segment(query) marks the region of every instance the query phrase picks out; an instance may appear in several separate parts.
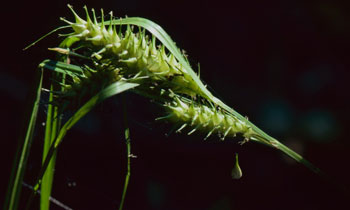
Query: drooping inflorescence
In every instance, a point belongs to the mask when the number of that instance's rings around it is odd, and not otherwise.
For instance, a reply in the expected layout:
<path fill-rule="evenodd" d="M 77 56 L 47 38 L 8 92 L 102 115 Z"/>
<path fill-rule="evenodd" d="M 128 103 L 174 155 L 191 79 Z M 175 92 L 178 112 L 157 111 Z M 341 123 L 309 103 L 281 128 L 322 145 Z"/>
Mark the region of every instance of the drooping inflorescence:
<path fill-rule="evenodd" d="M 71 6 L 69 6 L 75 17 L 74 23 L 61 18 L 71 26 L 74 32 L 68 36 L 62 44 L 62 47 L 70 47 L 77 42 L 86 49 L 89 49 L 87 56 L 95 59 L 101 63 L 107 63 L 120 69 L 124 77 L 130 77 L 130 75 L 146 76 L 151 81 L 159 83 L 165 82 L 167 86 L 170 86 L 175 92 L 182 93 L 195 97 L 198 93 L 198 89 L 197 85 L 192 78 L 172 54 L 167 53 L 164 45 L 157 45 L 157 41 L 155 37 L 150 38 L 145 31 L 140 28 L 138 32 L 134 33 L 131 26 L 127 24 L 125 32 L 122 32 L 121 26 L 117 29 L 113 15 L 110 12 L 110 21 L 104 21 L 103 10 L 101 10 L 102 20 L 98 24 L 94 9 L 92 11 L 93 17 L 91 20 L 88 10 L 84 7 L 86 11 L 86 20 L 84 20 L 75 13 Z"/>
<path fill-rule="evenodd" d="M 150 38 L 145 31 L 141 26 L 137 32 L 133 32 L 133 27 L 129 25 L 124 26 L 115 19 L 111 12 L 109 21 L 104 20 L 103 10 L 101 10 L 101 22 L 98 22 L 94 10 L 92 10 L 92 20 L 86 7 L 84 7 L 86 14 L 86 20 L 84 20 L 75 13 L 71 6 L 69 6 L 75 17 L 75 23 L 62 18 L 73 30 L 60 45 L 60 47 L 66 48 L 80 56 L 78 64 L 84 70 L 82 75 L 73 76 L 72 83 L 66 86 L 64 96 L 68 97 L 73 96 L 92 95 L 108 85 L 119 80 L 123 80 L 134 79 L 133 82 L 137 82 L 141 85 L 137 89 L 144 95 L 159 99 L 169 113 L 165 118 L 179 125 L 178 132 L 185 128 L 189 130 L 188 135 L 198 130 L 207 132 L 206 139 L 212 134 L 218 134 L 222 140 L 227 136 L 236 136 L 236 134 L 242 134 L 245 138 L 245 140 L 249 140 L 254 132 L 250 125 L 216 106 L 212 105 L 213 104 L 209 97 L 203 97 L 198 84 L 173 54 L 169 53 L 162 43 L 158 45 L 155 37 L 152 33 Z M 55 50 L 61 52 L 61 48 Z"/>
<path fill-rule="evenodd" d="M 207 131 L 208 133 L 205 139 L 207 139 L 210 135 L 214 133 L 219 135 L 222 140 L 227 136 L 235 137 L 238 133 L 242 134 L 247 141 L 253 133 L 252 128 L 246 123 L 231 115 L 213 106 L 209 106 L 205 104 L 201 103 L 200 104 L 194 101 L 183 98 L 172 93 L 173 101 L 164 105 L 168 111 L 169 115 L 159 119 L 168 119 L 177 123 L 181 123 L 182 125 L 177 131 L 179 132 L 186 127 L 190 128 L 189 135 L 196 131 Z"/>

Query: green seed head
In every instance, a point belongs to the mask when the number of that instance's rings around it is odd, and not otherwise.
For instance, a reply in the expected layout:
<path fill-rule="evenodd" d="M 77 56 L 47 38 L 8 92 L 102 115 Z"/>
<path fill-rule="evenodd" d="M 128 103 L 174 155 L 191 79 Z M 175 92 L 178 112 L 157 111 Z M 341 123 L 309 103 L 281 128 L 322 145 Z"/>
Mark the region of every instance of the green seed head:
<path fill-rule="evenodd" d="M 123 76 L 127 78 L 133 75 L 146 76 L 155 81 L 160 82 L 167 88 L 171 88 L 175 92 L 185 94 L 194 97 L 200 93 L 198 86 L 187 72 L 177 60 L 174 55 L 168 53 L 163 45 L 156 47 L 156 39 L 153 35 L 151 40 L 146 34 L 145 30 L 140 29 L 135 33 L 129 25 L 125 32 L 118 35 L 116 26 L 114 23 L 119 21 L 114 19 L 111 13 L 108 29 L 105 26 L 105 22 L 103 18 L 103 11 L 101 11 L 102 15 L 102 19 L 101 23 L 97 23 L 97 18 L 93 9 L 92 14 L 93 16 L 91 20 L 88 10 L 84 6 L 86 13 L 86 21 L 79 17 L 73 10 L 71 6 L 69 6 L 75 17 L 74 23 L 62 19 L 71 26 L 74 32 L 65 39 L 66 46 L 62 47 L 71 47 L 74 43 L 81 52 L 85 48 L 85 53 L 90 52 L 86 55 L 102 63 L 105 61 L 112 61 L 111 65 L 123 68 Z"/>
<path fill-rule="evenodd" d="M 226 136 L 230 136 L 234 137 L 238 133 L 242 134 L 244 137 L 249 139 L 251 137 L 252 131 L 251 127 L 244 122 L 231 115 L 227 113 L 210 106 L 183 99 L 179 96 L 175 95 L 174 94 L 172 103 L 167 103 L 163 106 L 169 111 L 169 121 L 180 122 L 198 130 L 206 131 L 211 134 L 214 133 L 219 134 L 223 140 Z"/>
<path fill-rule="evenodd" d="M 102 16 L 102 20 L 98 24 L 94 9 L 92 12 L 92 19 L 86 7 L 84 7 L 86 14 L 86 21 L 79 17 L 70 6 L 75 18 L 74 23 L 65 20 L 72 28 L 74 32 L 68 36 L 62 45 L 73 51 L 75 49 L 90 61 L 81 63 L 84 67 L 84 75 L 72 79 L 75 82 L 66 89 L 67 95 L 88 95 L 103 87 L 121 79 L 140 78 L 147 78 L 134 81 L 141 83 L 138 88 L 151 94 L 156 95 L 163 90 L 171 90 L 168 98 L 167 94 L 163 95 L 168 99 L 165 106 L 169 113 L 172 121 L 183 123 L 179 131 L 186 127 L 193 129 L 188 133 L 190 134 L 198 130 L 202 130 L 208 133 L 206 138 L 214 133 L 219 135 L 223 139 L 227 136 L 234 136 L 238 133 L 242 134 L 247 139 L 251 138 L 252 128 L 243 121 L 212 105 L 210 101 L 202 96 L 202 92 L 198 84 L 190 74 L 186 71 L 173 54 L 169 54 L 163 45 L 156 46 L 157 39 L 152 35 L 151 39 L 141 27 L 135 33 L 132 26 L 128 25 L 123 33 L 120 27 L 117 34 L 117 21 L 110 12 L 110 22 L 104 20 L 103 10 L 101 10 Z M 194 98 L 202 98 L 204 102 L 195 102 Z"/>

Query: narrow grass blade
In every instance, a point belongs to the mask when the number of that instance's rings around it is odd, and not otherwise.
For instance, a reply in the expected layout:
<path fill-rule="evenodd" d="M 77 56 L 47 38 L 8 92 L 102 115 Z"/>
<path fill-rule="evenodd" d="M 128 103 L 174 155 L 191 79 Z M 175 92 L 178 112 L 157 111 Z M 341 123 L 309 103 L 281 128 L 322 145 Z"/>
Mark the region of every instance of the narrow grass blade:
<path fill-rule="evenodd" d="M 53 92 L 51 92 L 50 95 L 48 108 L 47 113 L 45 132 L 44 144 L 43 153 L 42 157 L 43 157 L 42 163 L 44 163 L 44 159 L 48 153 L 51 145 L 54 140 L 56 136 L 59 125 L 58 107 L 52 105 L 53 100 L 54 100 L 53 96 Z M 50 196 L 51 194 L 53 181 L 55 164 L 56 158 L 56 152 L 54 152 L 53 157 L 48 165 L 48 167 L 42 179 L 41 185 L 40 202 L 40 209 L 43 210 L 47 210 L 49 209 L 50 201 Z M 51 85 L 51 91 L 54 91 L 54 85 Z"/>
<path fill-rule="evenodd" d="M 39 109 L 39 103 L 43 78 L 43 71 L 44 70 L 40 69 L 38 82 L 36 86 L 36 90 L 34 93 L 32 109 L 28 124 L 27 129 L 24 140 L 19 142 L 21 143 L 18 146 L 18 151 L 17 151 L 12 170 L 4 207 L 4 210 L 15 210 L 18 208 L 18 204 L 20 196 L 23 179 L 30 150 L 37 117 L 38 107 Z"/>
<path fill-rule="evenodd" d="M 53 114 L 53 110 L 54 108 L 52 104 L 53 100 L 53 94 L 54 93 L 50 92 L 49 101 L 47 112 L 47 116 L 46 121 L 44 144 L 43 153 L 42 157 L 44 158 L 47 154 L 50 146 L 51 144 L 51 135 L 53 127 L 53 121 L 54 117 Z M 42 181 L 40 197 L 40 209 L 48 209 L 49 207 L 49 203 L 46 198 L 48 198 L 50 193 L 51 189 L 48 189 L 48 185 L 52 186 L 47 182 L 49 182 L 50 176 L 50 167 L 51 169 L 55 158 L 49 163 L 48 168 L 48 169 L 44 175 Z M 53 91 L 53 86 L 52 84 L 50 90 Z"/>
<path fill-rule="evenodd" d="M 49 151 L 51 146 L 55 139 L 60 126 L 59 107 L 53 106 L 54 102 L 54 92 L 60 88 L 62 91 L 62 87 L 53 82 L 50 89 L 51 89 L 48 106 L 45 131 L 44 145 L 42 159 L 42 164 L 44 164 L 45 157 L 46 157 Z M 54 176 L 54 171 L 56 160 L 56 152 L 54 152 L 52 158 L 49 163 L 46 171 L 43 176 L 41 183 L 40 204 L 40 210 L 49 210 L 52 187 Z M 48 59 L 46 66 L 50 65 L 54 65 L 61 68 L 65 68 L 65 71 L 70 72 L 72 71 L 79 72 L 80 68 L 76 66 L 67 64 L 62 62 L 52 62 Z M 61 80 L 60 83 L 65 84 L 65 74 L 61 75 L 57 71 L 53 74 L 54 80 Z M 73 70 L 66 70 L 71 69 Z"/>
<path fill-rule="evenodd" d="M 46 59 L 48 60 L 45 60 L 39 64 L 40 67 L 64 74 L 69 74 L 67 75 L 74 76 L 81 75 L 83 74 L 83 70 L 78 66 L 72 64 L 68 64 L 63 62 Z"/>
<path fill-rule="evenodd" d="M 94 108 L 97 104 L 110 97 L 118 94 L 130 89 L 137 87 L 140 84 L 125 82 L 127 81 L 117 81 L 104 89 L 94 96 L 77 111 L 63 126 L 58 135 L 54 146 L 56 147 L 58 146 L 68 130 L 75 124 L 84 116 Z"/>
<path fill-rule="evenodd" d="M 35 183 L 34 190 L 29 199 L 27 207 L 29 210 L 31 202 L 35 196 L 35 192 L 38 190 L 43 176 L 53 156 L 64 137 L 69 130 L 83 117 L 89 112 L 98 104 L 104 100 L 108 98 L 121 93 L 125 91 L 129 90 L 138 86 L 139 84 L 127 82 L 128 81 L 117 81 L 104 89 L 94 96 L 87 102 L 63 125 L 54 141 L 51 145 L 40 171 Z"/>

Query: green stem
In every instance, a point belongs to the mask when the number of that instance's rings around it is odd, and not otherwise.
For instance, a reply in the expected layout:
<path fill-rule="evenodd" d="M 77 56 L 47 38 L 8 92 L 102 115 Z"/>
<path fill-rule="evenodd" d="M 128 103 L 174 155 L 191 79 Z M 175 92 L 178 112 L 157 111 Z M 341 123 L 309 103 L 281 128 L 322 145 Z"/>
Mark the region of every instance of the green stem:
<path fill-rule="evenodd" d="M 131 159 L 131 143 L 129 125 L 128 127 L 127 112 L 125 102 L 125 100 L 123 100 L 123 109 L 124 115 L 125 133 L 125 137 L 127 149 L 127 171 L 124 184 L 123 192 L 119 208 L 119 210 L 122 210 L 123 208 L 124 203 L 126 195 L 127 189 L 129 183 L 131 167 L 130 165 Z"/>
<path fill-rule="evenodd" d="M 57 107 L 52 106 L 53 99 L 53 95 L 52 91 L 54 91 L 54 85 L 51 85 L 51 90 L 48 107 L 46 124 L 45 133 L 44 145 L 42 158 L 42 162 L 44 165 L 45 159 L 45 158 L 49 150 L 52 143 L 55 139 L 56 134 L 58 129 L 58 112 Z M 40 202 L 40 208 L 41 210 L 45 210 L 49 209 L 50 202 L 49 199 L 51 193 L 54 173 L 55 161 L 56 157 L 56 153 L 54 153 L 52 158 L 48 165 L 48 169 L 46 171 L 43 176 L 41 185 Z"/>
<path fill-rule="evenodd" d="M 34 92 L 32 100 L 32 108 L 25 136 L 22 141 L 20 137 L 20 142 L 18 148 L 11 173 L 8 190 L 5 201 L 4 210 L 13 210 L 17 209 L 21 191 L 23 179 L 30 150 L 35 126 L 39 107 L 39 103 L 43 78 L 43 72 L 42 68 L 38 73 L 39 76 L 35 88 L 37 89 Z"/>
<path fill-rule="evenodd" d="M 94 96 L 87 102 L 63 125 L 54 141 L 53 141 L 47 154 L 44 163 L 43 163 L 38 176 L 35 182 L 34 189 L 29 198 L 27 204 L 27 209 L 29 209 L 32 201 L 37 193 L 41 183 L 42 178 L 47 168 L 49 163 L 58 147 L 67 133 L 77 122 L 89 112 L 99 103 L 108 98 L 123 92 L 127 90 L 138 86 L 138 84 L 125 82 L 126 81 L 119 81 L 110 85 L 104 89 Z"/>

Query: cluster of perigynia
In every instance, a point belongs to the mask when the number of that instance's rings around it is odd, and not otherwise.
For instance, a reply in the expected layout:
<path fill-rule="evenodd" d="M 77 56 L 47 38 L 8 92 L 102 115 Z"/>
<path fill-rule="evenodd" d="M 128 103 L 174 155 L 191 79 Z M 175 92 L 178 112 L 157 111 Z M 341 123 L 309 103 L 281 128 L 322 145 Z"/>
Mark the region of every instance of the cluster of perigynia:
<path fill-rule="evenodd" d="M 235 136 L 239 132 L 248 140 L 252 133 L 251 127 L 244 122 L 212 105 L 211 101 L 205 100 L 194 100 L 201 97 L 200 89 L 198 85 L 178 61 L 173 54 L 169 53 L 161 43 L 157 44 L 155 36 L 149 37 L 141 26 L 135 33 L 132 26 L 128 25 L 123 28 L 121 25 L 115 26 L 117 21 L 110 12 L 110 20 L 105 22 L 103 11 L 101 9 L 101 22 L 97 21 L 95 12 L 92 8 L 92 19 L 86 7 L 86 20 L 79 17 L 74 11 L 71 6 L 69 6 L 75 17 L 75 23 L 62 18 L 67 23 L 72 27 L 73 33 L 68 34 L 66 39 L 61 43 L 60 47 L 68 48 L 72 51 L 79 52 L 81 56 L 88 59 L 87 63 L 80 64 L 84 70 L 84 74 L 73 76 L 72 83 L 65 86 L 65 99 L 72 101 L 79 95 L 81 98 L 88 93 L 90 95 L 109 84 L 116 81 L 123 79 L 133 78 L 141 84 L 139 88 L 148 89 L 147 92 L 154 95 L 157 94 L 156 98 L 163 98 L 164 106 L 169 113 L 168 117 L 161 118 L 180 123 L 179 131 L 185 128 L 189 130 L 188 135 L 197 130 L 203 131 L 208 133 L 205 139 L 215 132 L 223 139 L 227 136 Z"/>

